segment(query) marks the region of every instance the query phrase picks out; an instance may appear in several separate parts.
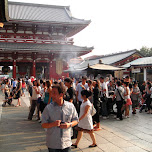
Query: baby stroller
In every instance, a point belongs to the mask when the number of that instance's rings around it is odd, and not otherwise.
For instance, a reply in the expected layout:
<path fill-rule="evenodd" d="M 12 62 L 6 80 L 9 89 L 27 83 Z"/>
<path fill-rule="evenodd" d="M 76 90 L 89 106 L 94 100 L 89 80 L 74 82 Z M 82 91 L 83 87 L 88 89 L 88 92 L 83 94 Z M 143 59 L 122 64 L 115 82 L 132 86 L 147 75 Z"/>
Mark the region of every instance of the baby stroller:
<path fill-rule="evenodd" d="M 5 98 L 5 99 L 2 105 L 4 107 L 6 107 L 6 103 L 7 104 L 10 106 L 14 106 L 14 104 L 12 104 L 13 95 L 14 95 L 12 91 L 9 96 Z"/>
<path fill-rule="evenodd" d="M 146 100 L 145 95 L 146 94 L 144 94 L 140 102 L 139 103 L 140 108 L 139 112 L 141 113 L 144 108 L 146 113 L 147 111 Z"/>

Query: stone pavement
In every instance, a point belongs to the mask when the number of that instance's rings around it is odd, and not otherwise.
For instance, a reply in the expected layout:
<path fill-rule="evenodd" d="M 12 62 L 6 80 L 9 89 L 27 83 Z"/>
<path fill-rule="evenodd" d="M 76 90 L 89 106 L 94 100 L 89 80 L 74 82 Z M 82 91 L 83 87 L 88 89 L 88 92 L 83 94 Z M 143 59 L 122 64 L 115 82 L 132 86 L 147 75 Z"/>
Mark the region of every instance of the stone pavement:
<path fill-rule="evenodd" d="M 131 113 L 129 118 L 122 121 L 118 121 L 113 118 L 113 116 L 110 116 L 110 119 L 104 120 L 101 117 L 101 124 L 102 130 L 95 133 L 97 141 L 98 147 L 89 149 L 87 146 L 91 144 L 91 140 L 88 134 L 84 134 L 84 135 L 80 142 L 77 149 L 72 149 L 73 152 L 131 152 L 152 152 L 152 114 L 146 114 L 143 110 L 143 113 L 138 113 L 134 117 Z M 47 152 L 47 148 L 45 145 L 45 131 L 41 126 L 36 120 L 36 118 L 33 119 L 33 121 L 26 121 L 28 114 L 29 110 L 28 105 L 29 107 L 29 102 L 28 95 L 26 94 L 27 97 L 22 97 L 22 107 L 3 107 L 1 115 L 1 106 L 4 96 L 0 95 L 0 118 L 1 116 L 0 125 L 0 152 Z M 16 105 L 17 100 L 13 100 L 13 103 Z"/>

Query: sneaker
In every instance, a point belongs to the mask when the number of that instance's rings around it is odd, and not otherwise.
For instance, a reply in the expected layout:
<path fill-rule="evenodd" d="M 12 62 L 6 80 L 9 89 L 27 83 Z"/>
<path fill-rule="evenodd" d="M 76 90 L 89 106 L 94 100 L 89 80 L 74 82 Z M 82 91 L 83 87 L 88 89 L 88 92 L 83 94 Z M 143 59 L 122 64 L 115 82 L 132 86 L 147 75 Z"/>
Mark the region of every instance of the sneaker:
<path fill-rule="evenodd" d="M 121 118 L 117 118 L 115 119 L 119 121 L 120 119 Z"/>
<path fill-rule="evenodd" d="M 115 114 L 113 118 L 116 119 L 117 117 Z"/>

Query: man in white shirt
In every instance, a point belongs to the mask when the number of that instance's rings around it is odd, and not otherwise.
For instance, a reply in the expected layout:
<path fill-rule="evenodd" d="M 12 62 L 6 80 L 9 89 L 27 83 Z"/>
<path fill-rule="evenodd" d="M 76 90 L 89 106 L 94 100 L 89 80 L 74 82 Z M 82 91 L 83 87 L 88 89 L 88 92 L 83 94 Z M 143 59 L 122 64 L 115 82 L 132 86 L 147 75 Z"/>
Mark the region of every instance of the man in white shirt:
<path fill-rule="evenodd" d="M 87 79 L 87 77 L 85 76 L 82 77 L 82 82 L 78 83 L 76 89 L 76 97 L 78 105 L 78 115 L 80 111 L 80 107 L 82 103 L 83 99 L 81 97 L 81 91 L 83 90 L 87 90 L 88 88 L 88 84 L 86 83 Z"/>
<path fill-rule="evenodd" d="M 101 85 L 100 84 L 101 88 L 101 96 L 102 106 L 101 104 L 102 110 L 101 108 L 102 112 L 102 115 L 105 120 L 108 116 L 107 107 L 108 90 L 108 88 L 106 82 L 105 82 L 103 77 L 100 77 L 100 81 Z"/>

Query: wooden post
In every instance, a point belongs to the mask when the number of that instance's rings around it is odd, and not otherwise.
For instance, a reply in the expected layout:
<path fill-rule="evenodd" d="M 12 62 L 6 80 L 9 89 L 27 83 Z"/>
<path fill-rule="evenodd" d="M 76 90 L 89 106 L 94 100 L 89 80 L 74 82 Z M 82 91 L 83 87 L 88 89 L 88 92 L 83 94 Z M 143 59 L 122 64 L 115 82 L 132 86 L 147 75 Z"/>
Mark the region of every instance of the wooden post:
<path fill-rule="evenodd" d="M 144 68 L 144 81 L 148 80 L 147 79 L 147 70 L 148 69 Z"/>

